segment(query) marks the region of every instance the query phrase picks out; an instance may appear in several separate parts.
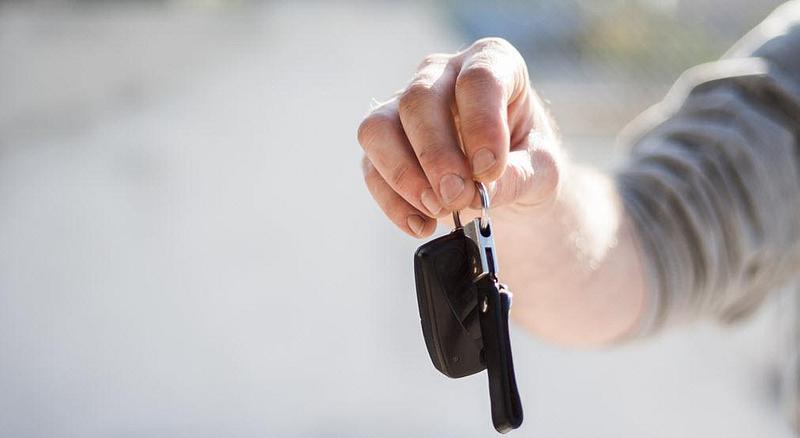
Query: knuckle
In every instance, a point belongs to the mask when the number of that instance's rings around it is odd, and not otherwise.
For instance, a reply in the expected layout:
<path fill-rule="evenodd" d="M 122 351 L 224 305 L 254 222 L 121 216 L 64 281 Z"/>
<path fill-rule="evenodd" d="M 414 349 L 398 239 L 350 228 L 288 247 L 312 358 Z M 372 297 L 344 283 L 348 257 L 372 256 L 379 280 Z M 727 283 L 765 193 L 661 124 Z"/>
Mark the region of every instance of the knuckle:
<path fill-rule="evenodd" d="M 472 112 L 463 116 L 461 120 L 461 129 L 465 142 L 476 139 L 482 143 L 497 144 L 502 140 L 502 121 L 499 113 L 484 110 Z"/>
<path fill-rule="evenodd" d="M 477 61 L 463 69 L 457 77 L 455 86 L 457 94 L 466 93 L 502 93 L 504 89 L 503 84 L 489 61 Z"/>
<path fill-rule="evenodd" d="M 415 112 L 422 106 L 435 97 L 435 93 L 430 84 L 419 81 L 415 81 L 410 84 L 401 94 L 398 101 L 398 105 L 400 112 L 406 114 Z"/>
<path fill-rule="evenodd" d="M 431 144 L 420 149 L 418 153 L 418 161 L 425 171 L 430 174 L 437 174 L 442 173 L 442 170 L 447 167 L 450 160 L 448 155 L 445 151 L 445 147 Z"/>
<path fill-rule="evenodd" d="M 503 38 L 497 37 L 485 37 L 475 41 L 473 44 L 473 48 L 480 50 L 495 49 L 499 49 L 504 50 L 513 49 L 513 45 Z"/>
<path fill-rule="evenodd" d="M 397 123 L 395 115 L 382 111 L 372 113 L 365 118 L 358 127 L 357 136 L 358 141 L 365 150 L 375 143 L 383 135 L 387 132 L 397 127 Z"/>
<path fill-rule="evenodd" d="M 434 53 L 426 56 L 419 64 L 417 69 L 421 70 L 432 65 L 447 63 L 451 59 L 451 55 L 440 53 Z"/>
<path fill-rule="evenodd" d="M 407 184 L 407 177 L 410 169 L 410 165 L 406 163 L 399 163 L 394 166 L 389 177 L 389 182 L 391 186 L 397 190 L 402 190 Z"/>
<path fill-rule="evenodd" d="M 517 49 L 509 42 L 501 38 L 491 37 L 476 41 L 470 49 L 470 64 L 477 66 L 489 67 L 494 76 L 510 78 L 514 75 L 520 75 L 516 79 L 527 83 L 528 79 L 527 67 L 523 57 Z"/>
<path fill-rule="evenodd" d="M 407 203 L 399 197 L 394 197 L 387 201 L 384 206 L 384 210 L 387 216 L 393 220 L 399 225 L 403 226 L 405 217 L 408 213 Z"/>

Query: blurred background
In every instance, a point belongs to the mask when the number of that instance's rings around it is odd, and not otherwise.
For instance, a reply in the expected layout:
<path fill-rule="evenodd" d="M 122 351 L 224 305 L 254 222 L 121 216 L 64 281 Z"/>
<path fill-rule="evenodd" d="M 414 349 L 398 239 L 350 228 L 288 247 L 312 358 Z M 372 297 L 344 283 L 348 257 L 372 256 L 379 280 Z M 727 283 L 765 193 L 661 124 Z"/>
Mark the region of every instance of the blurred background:
<path fill-rule="evenodd" d="M 684 68 L 715 59 L 780 2 L 739 0 L 538 1 L 342 2 L 164 1 L 0 1 L 0 437 L 492 437 L 485 374 L 452 381 L 437 373 L 428 358 L 420 330 L 411 260 L 417 243 L 393 228 L 373 203 L 362 184 L 355 131 L 373 99 L 384 99 L 407 82 L 417 63 L 429 52 L 454 52 L 482 36 L 504 36 L 526 56 L 534 83 L 551 105 L 572 156 L 608 168 L 625 154 L 613 141 L 626 122 L 660 98 Z M 515 437 L 709 437 L 792 436 L 779 402 L 784 337 L 777 331 L 787 295 L 778 293 L 751 320 L 731 328 L 702 322 L 612 350 L 576 351 L 545 345 L 518 329 L 514 333 L 515 362 L 527 420 Z"/>

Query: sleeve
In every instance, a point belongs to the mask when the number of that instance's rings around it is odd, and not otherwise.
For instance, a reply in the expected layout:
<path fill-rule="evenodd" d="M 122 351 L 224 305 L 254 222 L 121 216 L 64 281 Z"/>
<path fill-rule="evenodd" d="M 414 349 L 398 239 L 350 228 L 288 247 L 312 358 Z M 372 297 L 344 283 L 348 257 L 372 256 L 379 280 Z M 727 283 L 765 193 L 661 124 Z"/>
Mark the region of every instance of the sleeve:
<path fill-rule="evenodd" d="M 648 271 L 650 293 L 649 310 L 640 327 L 642 333 L 651 332 L 669 324 L 708 316 L 732 322 L 755 310 L 768 292 L 787 282 L 800 269 L 800 180 L 797 143 L 800 130 L 800 2 L 787 2 L 734 46 L 722 60 L 690 69 L 682 75 L 663 101 L 646 112 L 629 126 L 621 139 L 632 148 L 628 161 L 615 174 L 622 200 L 639 236 L 640 252 Z"/>

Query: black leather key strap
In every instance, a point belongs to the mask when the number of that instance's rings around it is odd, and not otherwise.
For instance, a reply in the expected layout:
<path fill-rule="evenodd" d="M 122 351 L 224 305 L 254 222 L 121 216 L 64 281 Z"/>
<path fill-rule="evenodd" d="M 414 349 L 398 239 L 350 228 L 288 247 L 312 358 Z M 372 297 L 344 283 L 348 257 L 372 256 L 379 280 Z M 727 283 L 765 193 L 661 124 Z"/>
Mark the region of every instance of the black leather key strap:
<path fill-rule="evenodd" d="M 493 425 L 498 432 L 506 433 L 519 427 L 523 420 L 522 406 L 516 382 L 512 356 L 509 328 L 509 314 L 511 303 L 510 294 L 498 283 L 493 275 L 485 275 L 474 283 L 477 294 L 477 299 L 482 337 L 484 358 L 487 368 Z"/>

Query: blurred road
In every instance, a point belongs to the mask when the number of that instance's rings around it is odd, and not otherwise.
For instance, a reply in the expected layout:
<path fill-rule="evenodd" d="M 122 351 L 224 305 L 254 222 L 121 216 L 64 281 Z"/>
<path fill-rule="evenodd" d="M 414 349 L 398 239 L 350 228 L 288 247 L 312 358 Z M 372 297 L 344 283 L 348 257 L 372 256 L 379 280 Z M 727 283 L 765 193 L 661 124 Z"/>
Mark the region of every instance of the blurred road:
<path fill-rule="evenodd" d="M 434 11 L 421 4 L 363 2 L 349 6 L 321 3 L 274 3 L 234 10 L 118 6 L 41 13 L 21 5 L 0 8 L 0 269 L 0 436 L 7 437 L 457 437 L 492 437 L 485 374 L 455 381 L 444 378 L 430 365 L 420 332 L 410 258 L 417 243 L 392 229 L 362 187 L 355 130 L 372 97 L 381 99 L 403 85 L 420 58 L 430 52 L 453 50 L 465 44 Z M 601 352 L 577 352 L 543 345 L 519 330 L 514 333 L 515 358 L 527 421 L 514 437 L 777 437 L 791 436 L 775 401 L 782 339 L 777 332 L 781 296 L 749 322 L 730 330 L 698 324 L 652 340 Z M 577 158 L 610 162 L 612 138 L 578 139 L 564 133 Z M 558 113 L 575 105 L 564 86 L 543 77 L 540 85 Z"/>

